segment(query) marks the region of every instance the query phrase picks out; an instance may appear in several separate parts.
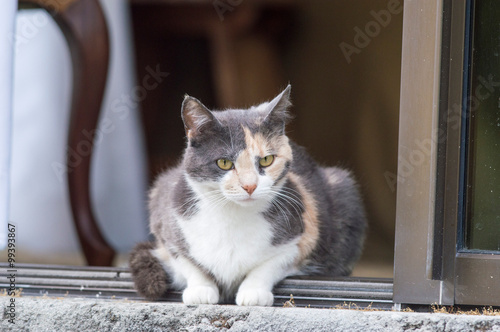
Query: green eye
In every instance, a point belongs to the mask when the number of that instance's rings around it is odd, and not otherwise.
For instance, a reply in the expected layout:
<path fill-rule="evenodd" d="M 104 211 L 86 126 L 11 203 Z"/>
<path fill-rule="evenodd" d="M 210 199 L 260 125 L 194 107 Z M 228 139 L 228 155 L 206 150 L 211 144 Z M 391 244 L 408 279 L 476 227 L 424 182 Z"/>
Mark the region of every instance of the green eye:
<path fill-rule="evenodd" d="M 216 162 L 218 166 L 218 167 L 222 169 L 223 170 L 229 170 L 233 168 L 233 162 L 227 159 L 220 159 Z"/>
<path fill-rule="evenodd" d="M 269 155 L 265 157 L 260 159 L 259 163 L 261 167 L 266 167 L 270 166 L 273 162 L 274 161 L 274 157 L 273 155 Z"/>

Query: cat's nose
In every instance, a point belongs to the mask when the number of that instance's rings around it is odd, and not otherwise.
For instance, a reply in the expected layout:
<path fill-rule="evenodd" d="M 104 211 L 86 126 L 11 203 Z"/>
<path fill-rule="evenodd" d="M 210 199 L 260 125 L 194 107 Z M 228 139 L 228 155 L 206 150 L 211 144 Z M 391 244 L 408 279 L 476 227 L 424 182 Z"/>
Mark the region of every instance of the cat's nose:
<path fill-rule="evenodd" d="M 257 187 L 256 183 L 251 185 L 245 185 L 241 187 L 250 195 L 254 192 Z"/>

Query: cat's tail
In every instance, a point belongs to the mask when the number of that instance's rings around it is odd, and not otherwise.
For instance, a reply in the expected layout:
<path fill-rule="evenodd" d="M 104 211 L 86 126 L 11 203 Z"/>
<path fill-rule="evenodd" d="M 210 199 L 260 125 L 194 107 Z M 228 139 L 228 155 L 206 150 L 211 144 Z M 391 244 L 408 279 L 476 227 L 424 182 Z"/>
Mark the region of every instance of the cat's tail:
<path fill-rule="evenodd" d="M 154 248 L 153 242 L 143 242 L 137 244 L 131 251 L 129 259 L 129 264 L 136 289 L 139 294 L 150 300 L 154 300 L 158 299 L 164 295 L 168 289 L 169 283 L 169 278 L 161 263 L 151 252 Z"/>

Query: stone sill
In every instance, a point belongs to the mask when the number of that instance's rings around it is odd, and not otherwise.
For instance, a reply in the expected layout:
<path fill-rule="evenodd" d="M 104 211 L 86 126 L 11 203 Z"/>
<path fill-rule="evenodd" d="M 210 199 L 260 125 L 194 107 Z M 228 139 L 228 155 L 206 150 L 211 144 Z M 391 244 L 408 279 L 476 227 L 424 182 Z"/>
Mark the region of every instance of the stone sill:
<path fill-rule="evenodd" d="M 423 313 L 384 311 L 366 311 L 335 309 L 324 309 L 261 307 L 242 307 L 223 305 L 210 305 L 188 306 L 176 303 L 131 301 L 123 300 L 110 300 L 66 297 L 62 298 L 36 297 L 21 296 L 15 298 L 15 324 L 9 323 L 7 313 L 11 298 L 7 296 L 0 296 L 0 302 L 4 310 L 3 318 L 0 324 L 1 331 L 142 331 L 316 331 L 472 331 L 483 330 L 500 331 L 500 317 L 479 315 L 458 315 L 435 313 Z"/>

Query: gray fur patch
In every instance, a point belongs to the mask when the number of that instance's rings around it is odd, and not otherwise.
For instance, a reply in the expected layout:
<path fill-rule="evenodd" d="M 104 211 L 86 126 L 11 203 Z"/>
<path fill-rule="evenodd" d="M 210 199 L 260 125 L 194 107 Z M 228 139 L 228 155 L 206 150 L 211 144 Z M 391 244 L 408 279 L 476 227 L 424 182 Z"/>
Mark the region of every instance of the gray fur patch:
<path fill-rule="evenodd" d="M 176 210 L 178 214 L 186 218 L 190 218 L 194 214 L 196 213 L 199 200 L 195 194 L 189 186 L 185 178 L 182 176 L 176 186 L 175 190 L 178 194 L 173 197 L 173 203 Z"/>
<path fill-rule="evenodd" d="M 183 165 L 188 175 L 193 179 L 197 181 L 217 181 L 226 173 L 218 167 L 216 163 L 217 160 L 223 158 L 234 161 L 238 155 L 246 146 L 244 139 L 244 134 L 241 126 L 234 124 L 231 126 L 226 126 L 210 130 L 210 135 L 203 134 L 189 141 L 184 157 Z M 217 116 L 217 111 L 212 113 Z"/>
<path fill-rule="evenodd" d="M 176 202 L 178 196 L 187 197 L 191 194 L 191 189 L 188 188 L 187 183 L 183 186 L 184 176 L 184 172 L 182 167 L 176 167 L 160 175 L 157 179 L 150 193 L 150 200 L 149 204 L 150 214 L 150 227 L 157 240 L 175 257 L 181 254 L 187 255 L 189 250 L 181 230 L 177 224 L 174 213 L 177 209 Z"/>
<path fill-rule="evenodd" d="M 302 197 L 293 183 L 288 180 L 283 187 L 273 200 L 269 209 L 263 213 L 264 217 L 272 224 L 275 233 L 272 242 L 274 246 L 286 243 L 295 238 L 304 232 L 304 224 L 302 218 L 302 216 L 305 210 L 302 201 Z"/>
<path fill-rule="evenodd" d="M 316 246 L 310 257 L 309 264 L 302 268 L 302 272 L 308 274 L 335 276 L 345 276 L 350 274 L 355 263 L 361 255 L 367 223 L 362 200 L 357 184 L 349 171 L 336 167 L 324 168 L 319 166 L 311 157 L 304 148 L 290 141 L 293 151 L 294 159 L 290 170 L 300 176 L 308 192 L 312 194 L 318 211 L 319 233 L 320 237 Z"/>

